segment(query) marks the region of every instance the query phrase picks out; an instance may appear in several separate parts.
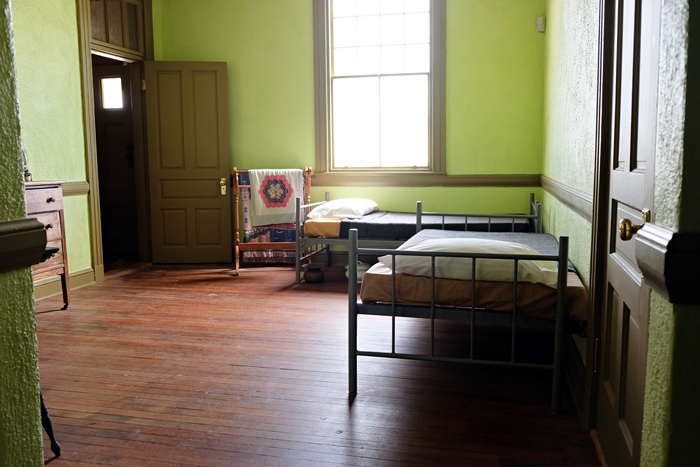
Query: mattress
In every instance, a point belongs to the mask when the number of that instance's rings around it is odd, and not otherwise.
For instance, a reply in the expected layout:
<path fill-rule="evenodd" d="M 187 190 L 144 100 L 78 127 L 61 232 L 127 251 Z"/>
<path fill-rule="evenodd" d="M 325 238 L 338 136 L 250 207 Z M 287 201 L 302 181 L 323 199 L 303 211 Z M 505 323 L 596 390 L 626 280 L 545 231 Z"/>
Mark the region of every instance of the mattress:
<path fill-rule="evenodd" d="M 356 219 L 338 219 L 328 218 L 307 220 L 304 225 L 304 232 L 307 236 L 331 238 L 348 238 L 349 229 L 357 229 L 359 238 L 372 239 L 403 240 L 411 238 L 416 232 L 416 213 L 406 213 L 382 211 L 377 211 Z M 469 217 L 466 224 L 467 230 L 477 232 L 512 232 L 528 232 L 532 230 L 528 219 L 517 219 L 513 220 L 497 218 L 492 219 L 477 217 Z M 434 229 L 458 231 L 465 231 L 465 217 L 461 216 L 446 216 L 443 221 L 443 216 L 422 215 L 422 229 Z"/>
<path fill-rule="evenodd" d="M 466 237 L 478 238 L 486 236 L 490 239 L 501 240 L 527 244 L 543 255 L 558 255 L 558 243 L 552 235 L 529 233 L 498 233 L 456 232 L 436 230 L 424 230 L 412 237 L 405 245 L 427 238 Z M 556 290 L 545 285 L 519 281 L 517 288 L 517 311 L 538 318 L 554 319 L 556 315 Z M 509 282 L 476 281 L 474 307 L 497 311 L 512 311 L 513 303 L 514 284 Z M 361 286 L 360 297 L 363 303 L 392 303 L 392 270 L 378 262 L 364 274 Z M 430 277 L 414 276 L 396 273 L 396 300 L 397 304 L 416 305 L 429 305 L 431 301 L 432 281 Z M 435 278 L 435 304 L 439 306 L 460 307 L 468 308 L 472 306 L 472 281 Z M 573 321 L 588 321 L 588 299 L 587 292 L 570 262 L 567 278 L 567 315 Z"/>

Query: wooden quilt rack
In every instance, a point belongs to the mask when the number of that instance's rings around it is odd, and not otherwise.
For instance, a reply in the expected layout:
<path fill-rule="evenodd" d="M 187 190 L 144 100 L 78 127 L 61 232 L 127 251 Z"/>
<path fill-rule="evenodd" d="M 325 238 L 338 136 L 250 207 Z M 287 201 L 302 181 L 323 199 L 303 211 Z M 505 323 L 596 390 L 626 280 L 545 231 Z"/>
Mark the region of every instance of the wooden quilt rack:
<path fill-rule="evenodd" d="M 240 184 L 240 174 L 244 174 L 250 171 L 233 167 L 232 182 L 234 198 L 234 225 L 235 235 L 234 239 L 235 273 L 238 276 L 240 267 L 240 253 L 244 251 L 283 250 L 296 250 L 296 242 L 241 242 L 240 231 L 241 225 L 241 210 L 240 197 L 241 189 L 246 188 L 250 188 L 250 185 L 244 185 Z M 311 196 L 311 177 L 313 172 L 311 167 L 306 167 L 302 169 L 304 180 L 304 191 L 303 204 L 310 204 Z"/>

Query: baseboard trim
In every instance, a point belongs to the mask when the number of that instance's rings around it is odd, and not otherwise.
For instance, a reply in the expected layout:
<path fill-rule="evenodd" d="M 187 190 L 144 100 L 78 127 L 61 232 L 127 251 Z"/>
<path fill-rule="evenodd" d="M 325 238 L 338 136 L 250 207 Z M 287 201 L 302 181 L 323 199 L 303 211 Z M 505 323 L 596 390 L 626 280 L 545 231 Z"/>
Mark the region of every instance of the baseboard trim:
<path fill-rule="evenodd" d="M 34 297 L 37 301 L 61 294 L 62 292 L 60 276 L 56 275 L 51 277 L 39 280 L 34 282 Z M 70 289 L 75 290 L 95 283 L 95 271 L 91 268 L 90 268 L 70 273 L 69 280 Z"/>
<path fill-rule="evenodd" d="M 592 222 L 593 204 L 593 199 L 592 195 L 585 192 L 562 183 L 541 174 L 541 185 L 545 190 L 556 198 L 566 206 L 575 212 L 589 222 Z"/>

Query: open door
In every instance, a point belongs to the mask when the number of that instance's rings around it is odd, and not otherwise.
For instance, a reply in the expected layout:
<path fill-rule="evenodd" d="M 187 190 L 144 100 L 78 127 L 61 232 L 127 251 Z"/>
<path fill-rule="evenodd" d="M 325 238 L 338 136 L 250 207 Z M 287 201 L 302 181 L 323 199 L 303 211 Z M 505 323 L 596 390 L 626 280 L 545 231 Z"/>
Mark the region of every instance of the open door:
<path fill-rule="evenodd" d="M 145 61 L 146 108 L 151 214 L 152 257 L 153 263 L 209 263 L 232 262 L 231 209 L 229 184 L 230 174 L 227 86 L 226 64 L 202 62 L 163 62 Z"/>
<path fill-rule="evenodd" d="M 657 93 L 661 0 L 602 0 L 601 6 L 604 16 L 602 40 L 603 54 L 601 73 L 602 98 L 599 104 L 599 164 L 597 177 L 598 209 L 594 222 L 599 226 L 594 249 L 601 252 L 593 272 L 601 277 L 599 289 L 594 292 L 594 302 L 600 305 L 599 327 L 600 365 L 598 376 L 596 426 L 598 436 L 609 465 L 623 467 L 639 465 L 646 367 L 650 290 L 644 283 L 635 256 L 635 242 L 629 240 L 635 229 L 650 220 L 653 198 L 654 168 L 656 133 Z M 620 230 L 621 221 L 628 228 Z"/>

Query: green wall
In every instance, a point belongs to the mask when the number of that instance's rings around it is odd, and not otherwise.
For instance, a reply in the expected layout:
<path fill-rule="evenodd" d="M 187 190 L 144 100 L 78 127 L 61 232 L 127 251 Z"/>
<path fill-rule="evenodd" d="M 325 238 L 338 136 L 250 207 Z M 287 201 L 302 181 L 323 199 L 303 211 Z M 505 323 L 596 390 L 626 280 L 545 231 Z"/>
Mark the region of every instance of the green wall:
<path fill-rule="evenodd" d="M 0 466 L 43 466 L 43 455 L 39 405 L 38 356 L 31 273 L 28 267 L 22 270 L 0 273 L 0 288 L 2 295 L 0 302 Z M 8 0 L 0 0 L 0 129 L 0 218 L 0 222 L 25 217 L 25 210 L 19 140 L 19 111 L 16 98 L 16 77 L 12 39 L 10 10 Z"/>
<path fill-rule="evenodd" d="M 593 191 L 593 182 L 595 169 L 598 17 L 598 4 L 587 0 L 548 0 L 545 57 L 544 132 L 544 149 L 542 173 L 552 179 L 590 195 Z M 544 193 L 544 226 L 547 231 L 557 236 L 565 235 L 570 237 L 572 262 L 576 265 L 583 282 L 588 286 L 590 271 L 591 224 L 557 200 L 554 196 Z"/>
<path fill-rule="evenodd" d="M 70 0 L 12 0 L 12 9 L 17 69 L 17 78 L 23 143 L 28 155 L 28 164 L 34 180 L 86 181 L 85 146 L 76 0 Z M 80 271 L 91 267 L 87 196 L 66 198 L 65 207 L 67 248 L 69 255 L 69 271 Z"/>
<path fill-rule="evenodd" d="M 543 73 L 545 36 L 536 30 L 536 19 L 545 13 L 545 0 L 447 0 L 447 169 L 449 174 L 540 174 L 542 169 L 542 124 L 544 77 Z"/>
<path fill-rule="evenodd" d="M 312 2 L 308 0 L 245 0 L 219 1 L 155 0 L 154 5 L 156 58 L 160 60 L 181 60 L 224 61 L 228 63 L 232 165 L 243 168 L 315 166 Z M 447 0 L 447 168 L 449 174 L 537 174 L 541 173 L 542 135 L 544 36 L 536 31 L 536 18 L 544 13 L 545 0 Z M 418 190 L 413 188 L 361 189 L 348 190 L 337 187 L 314 187 L 314 200 L 322 199 L 325 190 L 334 198 L 361 193 L 376 200 L 382 209 L 411 210 L 419 195 L 431 200 L 430 210 L 458 210 L 466 206 L 474 206 L 481 212 L 510 212 L 525 210 L 529 192 L 540 190 L 529 188 L 505 189 L 506 197 L 498 201 L 492 188 L 445 188 L 438 190 Z"/>

